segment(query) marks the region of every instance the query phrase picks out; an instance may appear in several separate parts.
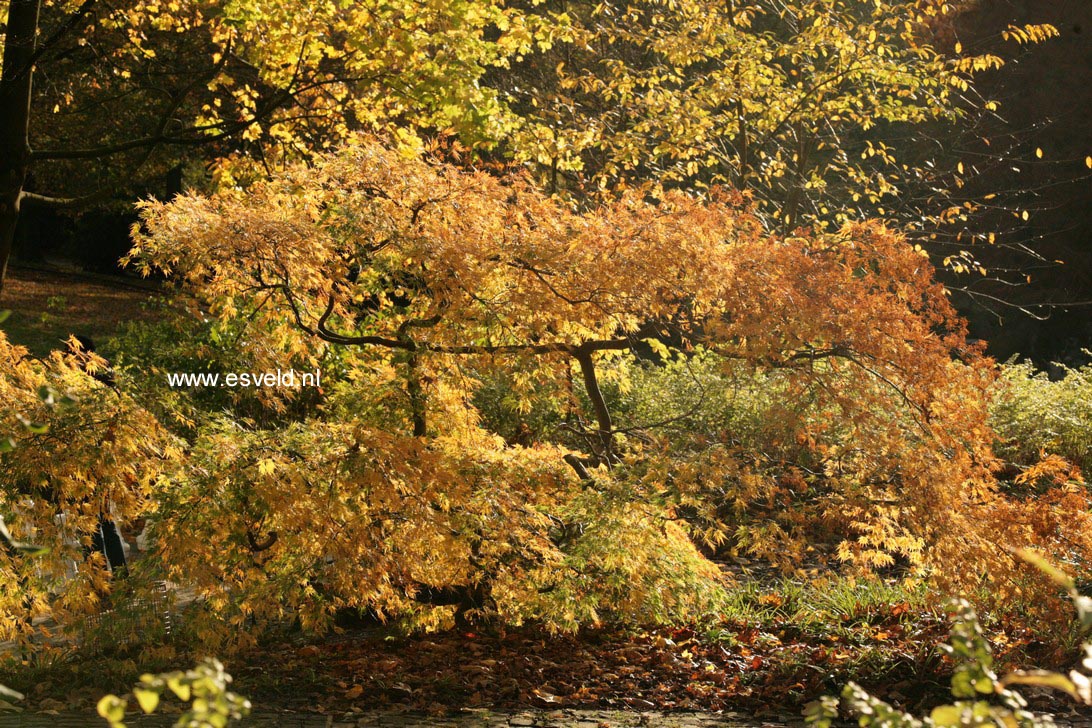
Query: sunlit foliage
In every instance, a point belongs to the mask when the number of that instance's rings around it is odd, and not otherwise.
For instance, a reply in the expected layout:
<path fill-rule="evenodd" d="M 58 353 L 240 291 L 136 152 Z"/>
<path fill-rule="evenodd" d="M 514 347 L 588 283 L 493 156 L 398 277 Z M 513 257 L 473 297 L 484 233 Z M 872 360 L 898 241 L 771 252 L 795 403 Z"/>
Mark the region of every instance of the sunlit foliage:
<path fill-rule="evenodd" d="M 876 223 L 851 225 L 833 233 L 780 238 L 767 233 L 744 197 L 716 190 L 705 199 L 669 192 L 655 199 L 636 192 L 583 212 L 544 194 L 525 178 L 468 171 L 361 138 L 352 146 L 239 193 L 182 197 L 169 204 L 147 203 L 132 258 L 144 270 L 162 269 L 206 305 L 214 320 L 245 337 L 254 365 L 268 368 L 328 345 L 350 352 L 344 380 L 332 385 L 318 420 L 269 431 L 226 420 L 200 437 L 186 483 L 165 502 L 161 549 L 201 584 L 213 613 L 230 613 L 237 622 L 271 609 L 322 623 L 336 606 L 359 606 L 429 621 L 413 604 L 455 586 L 465 612 L 568 626 L 611 614 L 654 620 L 708 608 L 717 577 L 690 545 L 691 538 L 715 545 L 731 534 L 740 548 L 790 564 L 804 559 L 815 533 L 826 532 L 838 560 L 869 570 L 900 564 L 956 587 L 976 588 L 990 578 L 994 595 L 1008 594 L 1017 570 L 1003 548 L 1031 541 L 1057 554 L 1087 540 L 1086 496 L 1065 489 L 1042 510 L 1006 499 L 996 491 L 986 406 L 991 366 L 966 344 L 962 328 L 920 252 Z M 627 386 L 617 364 L 639 345 L 679 363 L 689 358 L 711 377 L 730 377 L 742 367 L 774 377 L 784 403 L 807 402 L 787 429 L 805 471 L 743 449 L 743 422 L 699 420 L 666 437 L 662 422 L 622 422 L 609 390 Z M 515 413 L 534 410 L 534 389 L 563 392 L 561 435 L 529 431 L 506 443 L 484 427 L 474 401 L 482 381 L 512 381 Z M 713 388 L 713 419 L 725 390 Z"/>
<path fill-rule="evenodd" d="M 124 522 L 148 512 L 160 480 L 181 454 L 177 442 L 127 396 L 93 379 L 87 372 L 103 365 L 94 355 L 54 354 L 46 361 L 33 360 L 24 348 L 12 345 L 0 331 L 0 431 L 19 433 L 0 454 L 0 513 L 15 538 L 45 552 L 29 559 L 6 551 L 0 559 L 0 634 L 5 640 L 28 638 L 37 631 L 33 618 L 50 615 L 66 621 L 99 608 L 101 597 L 108 593 L 108 571 L 102 554 L 91 550 L 92 539 L 103 516 Z M 51 406 L 63 397 L 61 406 Z"/>
<path fill-rule="evenodd" d="M 565 2 L 561 6 L 571 27 L 564 40 L 530 57 L 499 81 L 526 121 L 514 136 L 514 156 L 534 164 L 544 182 L 559 190 L 613 188 L 652 179 L 671 187 L 700 188 L 716 183 L 752 190 L 768 223 L 784 230 L 817 221 L 835 224 L 877 216 L 921 228 L 952 205 L 944 193 L 953 183 L 947 161 L 936 157 L 934 133 L 997 105 L 975 95 L 974 77 L 1004 64 L 999 56 L 969 52 L 946 37 L 957 4 L 931 0 L 792 2 L 766 0 L 610 2 Z M 1038 42 L 1057 34 L 1049 25 L 1011 28 L 1012 40 Z"/>
<path fill-rule="evenodd" d="M 487 69 L 506 66 L 515 55 L 548 47 L 561 28 L 548 13 L 541 16 L 493 2 L 277 2 L 186 0 L 129 0 L 114 4 L 44 0 L 41 15 L 36 84 L 29 133 L 36 192 L 80 195 L 101 189 L 104 183 L 144 191 L 175 165 L 201 161 L 187 170 L 192 181 L 203 176 L 202 164 L 212 162 L 213 183 L 231 185 L 338 142 L 354 129 L 385 129 L 413 139 L 415 129 L 452 129 L 468 144 L 493 143 L 510 130 L 513 117 L 495 90 L 480 82 Z M 0 2 L 0 20 L 6 18 L 8 2 Z"/>
<path fill-rule="evenodd" d="M 1053 382 L 1047 372 L 1037 371 L 1033 365 L 1026 363 L 1011 363 L 1003 368 L 1004 374 L 997 386 L 990 417 L 1002 441 L 998 452 L 1021 465 L 1033 464 L 1042 456 L 1048 454 L 1064 457 L 1087 473 L 1092 466 L 1092 365 L 1070 368 L 1059 365 L 1052 367 L 1059 375 Z"/>

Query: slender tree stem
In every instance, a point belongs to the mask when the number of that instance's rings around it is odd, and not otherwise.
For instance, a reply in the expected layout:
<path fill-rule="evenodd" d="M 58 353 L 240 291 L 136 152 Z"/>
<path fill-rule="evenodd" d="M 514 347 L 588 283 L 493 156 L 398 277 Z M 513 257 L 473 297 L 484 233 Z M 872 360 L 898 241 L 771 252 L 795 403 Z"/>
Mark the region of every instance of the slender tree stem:
<path fill-rule="evenodd" d="M 580 367 L 584 382 L 585 388 L 597 420 L 599 441 L 602 449 L 602 461 L 608 464 L 612 461 L 613 447 L 613 426 L 610 412 L 600 389 L 596 374 L 592 350 L 584 347 L 575 350 L 573 355 Z"/>

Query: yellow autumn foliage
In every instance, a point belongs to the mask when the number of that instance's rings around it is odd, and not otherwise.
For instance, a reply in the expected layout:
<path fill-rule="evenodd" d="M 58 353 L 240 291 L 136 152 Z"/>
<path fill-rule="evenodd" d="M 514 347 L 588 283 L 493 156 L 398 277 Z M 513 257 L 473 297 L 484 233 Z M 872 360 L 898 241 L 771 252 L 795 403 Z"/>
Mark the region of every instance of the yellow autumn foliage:
<path fill-rule="evenodd" d="M 258 185 L 251 192 L 146 204 L 132 259 L 147 270 L 164 270 L 231 331 L 251 366 L 273 368 L 285 358 L 319 362 L 331 376 L 312 405 L 277 420 L 260 421 L 228 411 L 195 420 L 184 450 L 124 394 L 100 385 L 60 354 L 38 363 L 0 337 L 5 431 L 38 419 L 48 426 L 4 454 L 0 511 L 16 535 L 52 548 L 42 562 L 3 562 L 3 628 L 12 636 L 35 614 L 69 615 L 92 608 L 105 585 L 100 557 L 85 557 L 86 535 L 107 506 L 122 520 L 150 512 L 156 518 L 156 565 L 197 592 L 200 615 L 191 622 L 201 639 L 225 645 L 248 641 L 260 626 L 298 620 L 307 628 L 324 629 L 340 609 L 358 609 L 423 627 L 459 618 L 543 623 L 558 630 L 606 620 L 683 621 L 716 614 L 726 581 L 699 548 L 724 543 L 792 566 L 829 543 L 832 557 L 862 571 L 899 566 L 944 588 L 994 600 L 1032 600 L 1034 582 L 1006 549 L 1031 545 L 1081 571 L 1092 543 L 1088 493 L 1070 482 L 1051 484 L 1033 501 L 1005 494 L 997 486 L 986 407 L 994 366 L 966 344 L 963 328 L 924 260 L 902 238 L 873 223 L 789 238 L 768 234 L 740 194 L 627 196 L 599 207 L 577 209 L 544 194 L 525 178 L 467 171 L 363 137 L 351 147 Z M 789 431 L 796 463 L 762 458 L 730 429 L 626 421 L 615 394 L 629 387 L 620 364 L 642 343 L 676 361 L 776 374 L 780 396 L 806 403 Z M 489 430 L 473 401 L 485 380 L 502 373 L 519 386 L 566 394 L 558 430 L 505 440 Z M 45 385 L 75 400 L 50 412 L 37 393 Z M 81 565 L 76 580 L 61 583 L 67 558 Z"/>
<path fill-rule="evenodd" d="M 101 553 L 91 553 L 91 541 L 102 516 L 126 523 L 149 512 L 164 475 L 172 469 L 182 452 L 178 442 L 128 396 L 93 379 L 86 371 L 102 365 L 101 360 L 80 361 L 56 351 L 46 360 L 36 360 L 23 348 L 12 344 L 0 330 L 0 431 L 13 434 L 11 447 L 0 453 L 0 513 L 15 538 L 47 551 L 32 558 L 5 552 L 0 558 L 0 640 L 29 638 L 36 631 L 32 618 L 50 616 L 63 624 L 100 608 L 100 598 L 109 591 L 107 567 Z"/>

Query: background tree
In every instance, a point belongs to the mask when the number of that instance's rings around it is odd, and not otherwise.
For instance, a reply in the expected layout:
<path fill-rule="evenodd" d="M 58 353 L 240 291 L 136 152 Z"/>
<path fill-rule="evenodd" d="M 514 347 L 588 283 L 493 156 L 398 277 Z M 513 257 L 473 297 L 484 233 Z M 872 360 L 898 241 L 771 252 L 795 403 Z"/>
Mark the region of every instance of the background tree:
<path fill-rule="evenodd" d="M 335 144 L 353 129 L 452 131 L 465 144 L 531 164 L 552 190 L 583 194 L 648 180 L 692 190 L 720 182 L 751 191 L 767 224 L 786 231 L 796 225 L 880 216 L 897 221 L 953 275 L 944 281 L 973 298 L 967 305 L 1002 301 L 1036 246 L 1002 233 L 1031 208 L 1037 183 L 1016 184 L 1010 196 L 967 180 L 1010 169 L 1012 152 L 1031 157 L 1034 145 L 1000 143 L 1004 133 L 989 129 L 992 147 L 974 150 L 996 105 L 976 90 L 976 77 L 1002 64 L 996 45 L 960 44 L 956 8 L 933 0 L 783 4 L 752 0 L 721 4 L 700 2 L 501 5 L 484 1 L 455 4 L 271 4 L 131 1 L 118 6 L 53 1 L 0 4 L 8 13 L 2 133 L 5 199 L 0 208 L 0 270 L 10 256 L 16 220 L 23 205 L 62 209 L 176 190 L 188 184 L 245 185 L 289 161 Z M 1008 21 L 999 30 L 1021 43 L 1051 35 L 1049 25 Z M 1020 250 L 1020 258 L 986 252 L 990 242 Z M 984 270 L 1005 279 L 1001 289 L 982 279 Z"/>
<path fill-rule="evenodd" d="M 983 134 L 983 117 L 996 116 L 997 102 L 978 93 L 977 78 L 1004 65 L 997 44 L 964 48 L 953 30 L 959 4 L 922 0 L 877 3 L 870 0 L 793 3 L 746 0 L 719 3 L 693 2 L 567 2 L 560 5 L 573 27 L 565 40 L 492 77 L 525 121 L 513 137 L 513 157 L 536 166 L 538 177 L 552 189 L 582 194 L 654 180 L 670 188 L 697 189 L 722 183 L 751 192 L 767 225 L 784 233 L 799 225 L 840 225 L 848 220 L 883 219 L 911 235 L 953 273 L 979 273 L 984 258 L 972 244 L 997 241 L 990 226 L 968 230 L 968 221 L 982 205 L 1014 207 L 1014 198 L 996 199 L 1001 189 L 963 189 L 972 163 L 951 152 Z M 1011 24 L 1001 27 L 1011 41 L 1028 45 L 1054 36 L 1057 30 L 1046 24 Z M 1010 167 L 1014 153 L 1030 155 L 1031 150 L 999 144 L 975 158 L 976 169 Z"/>
<path fill-rule="evenodd" d="M 166 3 L 139 0 L 109 5 L 97 1 L 17 0 L 0 4 L 0 17 L 6 18 L 0 87 L 0 282 L 11 251 L 14 228 L 23 205 L 71 206 L 101 199 L 116 191 L 129 195 L 146 194 L 149 183 L 190 160 L 193 149 L 202 149 L 199 161 L 226 160 L 214 166 L 214 181 L 228 185 L 335 142 L 353 128 L 398 128 L 411 136 L 413 128 L 454 129 L 470 143 L 501 136 L 509 120 L 492 90 L 477 83 L 487 66 L 506 63 L 509 56 L 551 42 L 546 22 L 490 2 L 444 3 L 293 3 L 209 2 L 202 0 Z"/>
<path fill-rule="evenodd" d="M 946 280 L 977 336 L 989 340 L 991 351 L 1001 360 L 1018 353 L 1033 358 L 1041 367 L 1061 360 L 1073 367 L 1088 360 L 1081 352 L 1092 338 L 1087 306 L 1092 298 L 1092 213 L 1088 198 L 1092 176 L 1092 133 L 1080 112 L 1089 105 L 1091 67 L 1085 61 L 1092 47 L 1092 8 L 1084 5 L 1064 6 L 1015 1 L 1010 5 L 983 3 L 957 18 L 952 31 L 969 50 L 994 52 L 1011 60 L 1003 68 L 983 75 L 976 84 L 980 95 L 998 100 L 998 110 L 985 114 L 945 144 L 964 171 L 944 187 L 953 207 L 972 200 L 976 207 L 945 229 L 946 255 L 970 252 L 988 272 Z M 1054 24 L 1060 36 L 1040 45 L 1014 45 L 1008 26 L 1014 18 Z"/>

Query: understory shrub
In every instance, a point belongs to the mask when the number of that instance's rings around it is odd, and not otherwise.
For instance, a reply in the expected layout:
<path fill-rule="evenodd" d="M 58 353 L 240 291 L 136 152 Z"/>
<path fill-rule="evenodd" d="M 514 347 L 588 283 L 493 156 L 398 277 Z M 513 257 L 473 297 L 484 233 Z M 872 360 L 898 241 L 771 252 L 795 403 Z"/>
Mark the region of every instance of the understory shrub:
<path fill-rule="evenodd" d="M 1058 364 L 1062 376 L 1052 379 L 1046 371 L 1039 371 L 1029 362 L 1009 362 L 1001 367 L 1001 376 L 995 387 L 990 408 L 990 421 L 998 436 L 998 455 L 1019 465 L 1033 465 L 1044 454 L 1054 454 L 1065 458 L 1086 473 L 1092 468 L 1092 363 L 1073 369 Z"/>

